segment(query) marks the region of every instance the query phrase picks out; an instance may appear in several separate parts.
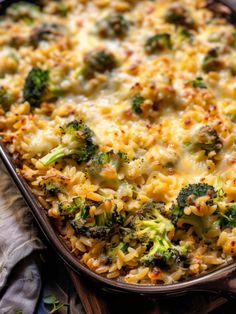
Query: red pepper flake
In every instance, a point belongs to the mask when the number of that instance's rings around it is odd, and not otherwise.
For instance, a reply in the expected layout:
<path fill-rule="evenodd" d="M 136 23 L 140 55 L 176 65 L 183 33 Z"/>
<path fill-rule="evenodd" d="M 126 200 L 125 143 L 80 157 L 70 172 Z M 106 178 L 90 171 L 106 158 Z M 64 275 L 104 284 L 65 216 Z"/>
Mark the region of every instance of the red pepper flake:
<path fill-rule="evenodd" d="M 189 118 L 185 120 L 184 123 L 186 125 L 188 125 L 192 123 L 192 122 L 191 118 Z"/>
<path fill-rule="evenodd" d="M 211 105 L 208 111 L 209 112 L 216 111 L 217 108 L 216 105 Z"/>
<path fill-rule="evenodd" d="M 133 50 L 127 49 L 125 52 L 126 56 L 132 56 L 134 52 Z"/>
<path fill-rule="evenodd" d="M 200 212 L 201 212 L 201 206 L 200 205 L 196 205 L 196 209 Z"/>
<path fill-rule="evenodd" d="M 207 194 L 211 199 L 213 196 L 213 190 L 209 189 L 207 192 Z"/>
<path fill-rule="evenodd" d="M 159 275 L 160 277 L 161 271 L 156 267 L 154 267 L 152 271 L 153 277 L 153 279 L 158 279 Z"/>
<path fill-rule="evenodd" d="M 187 197 L 187 201 L 189 205 L 194 205 L 196 197 L 195 195 L 190 195 Z"/>

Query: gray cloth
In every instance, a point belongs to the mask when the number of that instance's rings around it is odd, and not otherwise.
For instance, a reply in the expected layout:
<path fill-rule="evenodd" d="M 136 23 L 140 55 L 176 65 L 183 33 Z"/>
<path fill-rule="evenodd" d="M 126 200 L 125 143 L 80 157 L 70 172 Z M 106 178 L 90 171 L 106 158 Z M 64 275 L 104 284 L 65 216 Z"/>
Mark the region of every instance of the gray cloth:
<path fill-rule="evenodd" d="M 13 270 L 8 278 L 4 293 L 0 301 L 0 314 L 14 314 L 18 312 L 24 314 L 33 314 L 35 310 L 39 297 L 41 290 L 41 282 L 40 271 L 38 266 L 34 255 L 30 255 L 17 264 Z"/>
<path fill-rule="evenodd" d="M 33 220 L 31 213 L 11 180 L 1 162 L 0 163 L 0 173 L 1 177 L 0 186 L 0 313 L 15 314 L 17 310 L 21 310 L 25 314 L 33 314 L 37 302 L 41 284 L 38 267 L 35 262 L 31 257 L 32 253 L 36 251 L 42 250 L 44 246 L 39 238 L 32 222 Z M 9 277 L 13 270 L 15 280 Z"/>

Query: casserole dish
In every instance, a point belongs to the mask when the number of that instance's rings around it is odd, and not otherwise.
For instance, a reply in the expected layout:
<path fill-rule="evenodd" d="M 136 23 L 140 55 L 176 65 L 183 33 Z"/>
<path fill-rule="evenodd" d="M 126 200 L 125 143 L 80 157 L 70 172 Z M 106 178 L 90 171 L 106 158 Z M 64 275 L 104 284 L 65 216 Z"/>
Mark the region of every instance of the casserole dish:
<path fill-rule="evenodd" d="M 143 285 L 128 285 L 124 283 L 112 281 L 94 273 L 89 270 L 80 263 L 77 258 L 71 255 L 63 243 L 56 237 L 43 209 L 35 199 L 27 186 L 17 173 L 12 163 L 3 146 L 1 148 L 1 155 L 4 162 L 27 202 L 30 206 L 36 218 L 48 239 L 52 242 L 56 249 L 61 255 L 64 261 L 74 270 L 78 272 L 81 272 L 99 282 L 110 289 L 126 292 L 132 292 L 144 294 L 165 295 L 176 294 L 185 292 L 187 290 L 208 290 L 217 291 L 218 287 L 214 288 L 219 279 L 221 282 L 221 292 L 226 292 L 229 287 L 232 294 L 234 293 L 233 280 L 230 280 L 222 282 L 222 278 L 229 277 L 233 274 L 234 267 L 233 263 L 227 265 L 216 270 L 190 280 L 187 280 L 177 284 L 155 286 Z"/>

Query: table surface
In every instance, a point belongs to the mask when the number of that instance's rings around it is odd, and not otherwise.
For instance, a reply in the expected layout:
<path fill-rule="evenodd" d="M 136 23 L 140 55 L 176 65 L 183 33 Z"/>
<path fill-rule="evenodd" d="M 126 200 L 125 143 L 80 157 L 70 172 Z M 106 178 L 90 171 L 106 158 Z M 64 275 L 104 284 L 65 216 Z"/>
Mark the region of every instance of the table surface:
<path fill-rule="evenodd" d="M 222 297 L 208 293 L 202 293 L 188 294 L 183 296 L 158 300 L 154 298 L 147 298 L 127 296 L 126 297 L 118 294 L 113 294 L 102 291 L 98 288 L 92 286 L 90 282 L 77 277 L 74 273 L 71 275 L 58 257 L 51 251 L 46 254 L 46 262 L 43 268 L 43 277 L 48 294 L 53 294 L 63 303 L 69 305 L 62 307 L 58 313 L 63 314 L 85 314 L 81 304 L 84 304 L 88 314 L 148 314 L 208 314 L 236 314 L 236 301 L 229 301 Z M 76 283 L 76 290 L 74 289 L 70 274 L 72 278 Z M 80 298 L 78 297 L 79 292 Z"/>

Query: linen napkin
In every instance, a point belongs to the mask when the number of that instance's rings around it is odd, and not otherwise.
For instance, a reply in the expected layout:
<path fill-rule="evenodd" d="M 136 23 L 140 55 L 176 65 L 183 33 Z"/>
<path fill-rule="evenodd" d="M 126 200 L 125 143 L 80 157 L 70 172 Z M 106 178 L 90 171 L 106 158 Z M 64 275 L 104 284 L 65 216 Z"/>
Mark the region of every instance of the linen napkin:
<path fill-rule="evenodd" d="M 37 235 L 37 232 L 33 224 L 33 218 L 28 208 L 22 199 L 14 184 L 9 177 L 1 161 L 0 162 L 0 174 L 1 178 L 0 183 L 0 314 L 14 314 L 18 313 L 29 314 L 33 314 L 37 303 L 41 288 L 41 282 L 39 266 L 36 264 L 35 254 L 39 254 L 45 247 Z"/>

